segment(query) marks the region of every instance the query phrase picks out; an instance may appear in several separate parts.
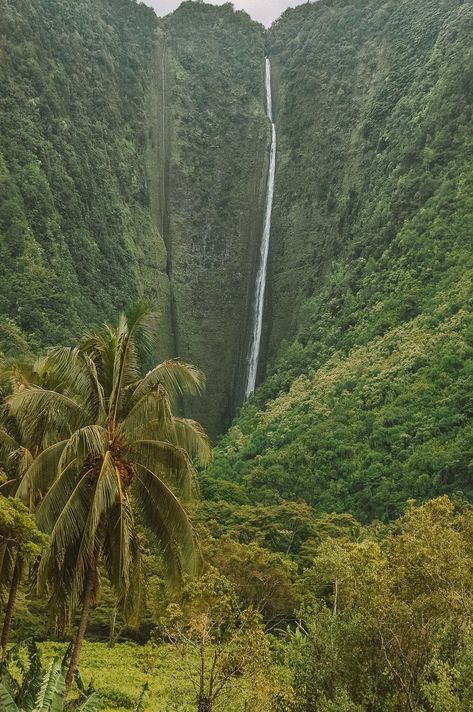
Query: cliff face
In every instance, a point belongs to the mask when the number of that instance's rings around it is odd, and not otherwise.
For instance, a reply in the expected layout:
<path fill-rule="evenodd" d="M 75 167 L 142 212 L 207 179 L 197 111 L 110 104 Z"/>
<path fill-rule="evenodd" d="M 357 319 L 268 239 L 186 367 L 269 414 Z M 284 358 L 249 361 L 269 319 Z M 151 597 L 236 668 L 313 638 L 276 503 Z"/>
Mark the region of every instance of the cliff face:
<path fill-rule="evenodd" d="M 148 186 L 142 164 L 147 137 L 145 98 L 150 81 L 156 19 L 150 9 L 127 2 L 96 2 L 89 0 L 67 3 L 60 0 L 1 0 L 0 5 L 0 280 L 1 348 L 9 354 L 75 338 L 85 325 L 90 326 L 115 317 L 116 313 L 140 295 L 158 299 L 160 276 L 165 274 L 165 248 L 150 215 Z"/>
<path fill-rule="evenodd" d="M 200 402 L 182 404 L 187 413 L 205 422 L 213 436 L 224 430 L 240 401 L 266 182 L 269 128 L 264 112 L 264 53 L 271 55 L 278 140 L 278 157 L 268 276 L 261 387 L 224 441 L 211 474 L 242 482 L 240 496 L 263 500 L 303 498 L 321 507 L 389 517 L 408 495 L 429 496 L 443 490 L 470 492 L 469 430 L 472 347 L 471 317 L 472 70 L 473 5 L 459 0 L 323 0 L 287 11 L 265 37 L 263 28 L 230 7 L 187 2 L 171 16 L 160 21 L 148 8 L 128 0 L 0 0 L 0 346 L 5 354 L 35 352 L 49 343 L 72 342 L 82 330 L 110 318 L 140 296 L 154 301 L 161 313 L 161 340 L 155 357 L 179 356 L 200 366 L 208 377 L 208 393 Z"/>
<path fill-rule="evenodd" d="M 262 28 L 243 13 L 235 13 L 229 5 L 219 7 L 185 2 L 166 22 L 165 85 L 166 107 L 164 119 L 169 138 L 169 146 L 164 173 L 166 197 L 163 234 L 167 246 L 172 288 L 172 314 L 176 353 L 200 366 L 208 376 L 206 397 L 191 405 L 190 413 L 209 425 L 212 433 L 221 432 L 227 426 L 241 395 L 240 375 L 243 371 L 257 255 L 261 235 L 266 176 L 266 158 L 269 135 L 264 109 L 264 36 Z"/>
<path fill-rule="evenodd" d="M 429 497 L 443 491 L 471 495 L 471 453 L 472 325 L 472 229 L 473 3 L 454 0 L 349 1 L 327 0 L 288 10 L 270 31 L 268 43 L 273 68 L 279 149 L 271 241 L 266 341 L 267 377 L 220 446 L 212 474 L 241 483 L 236 498 L 276 503 L 282 499 L 303 499 L 325 511 L 351 511 L 361 518 L 395 516 L 408 497 Z"/>
<path fill-rule="evenodd" d="M 264 194 L 266 134 L 263 103 L 264 36 L 261 27 L 233 9 L 185 3 L 171 18 L 160 21 L 151 10 L 130 0 L 80 0 L 72 4 L 56 0 L 0 0 L 0 89 L 1 95 L 0 190 L 0 348 L 7 354 L 35 352 L 47 344 L 72 341 L 83 329 L 113 318 L 132 301 L 143 297 L 155 303 L 161 314 L 160 343 L 156 357 L 181 356 L 206 371 L 209 391 L 199 405 L 185 404 L 186 410 L 202 420 L 214 435 L 226 426 L 239 396 L 238 375 L 245 345 L 254 256 L 260 234 L 261 206 Z"/>
<path fill-rule="evenodd" d="M 269 351 L 274 354 L 280 341 L 318 318 L 313 307 L 306 309 L 307 301 L 324 293 L 324 309 L 335 315 L 344 307 L 347 293 L 370 309 L 388 294 L 387 276 L 394 290 L 400 287 L 392 273 L 402 253 L 416 251 L 419 246 L 398 245 L 399 234 L 404 224 L 425 209 L 465 165 L 462 161 L 471 114 L 471 79 L 469 43 L 471 36 L 471 2 L 423 0 L 419 3 L 333 0 L 302 6 L 286 13 L 271 30 L 269 44 L 276 81 L 279 145 L 277 190 L 273 218 L 271 268 L 271 307 L 273 315 Z M 425 297 L 426 279 L 418 279 L 420 272 L 411 268 L 403 297 L 417 303 Z M 373 271 L 384 274 L 372 296 L 360 290 L 364 282 L 373 278 Z M 346 331 L 351 325 L 345 321 L 358 320 L 349 307 L 344 324 Z M 323 316 L 322 321 L 326 339 L 328 326 Z M 392 314 L 394 321 L 402 322 L 403 317 Z M 380 329 L 374 317 L 373 333 Z"/>

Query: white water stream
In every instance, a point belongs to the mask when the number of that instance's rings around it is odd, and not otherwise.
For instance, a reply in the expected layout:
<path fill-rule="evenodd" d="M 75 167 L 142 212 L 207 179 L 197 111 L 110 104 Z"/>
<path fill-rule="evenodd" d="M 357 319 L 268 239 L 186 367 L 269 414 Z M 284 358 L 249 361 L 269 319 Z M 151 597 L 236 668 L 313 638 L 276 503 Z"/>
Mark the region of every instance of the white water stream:
<path fill-rule="evenodd" d="M 257 373 L 261 342 L 266 281 L 269 246 L 276 166 L 276 130 L 273 118 L 271 80 L 271 67 L 270 60 L 266 57 L 266 110 L 267 116 L 271 123 L 271 143 L 264 220 L 264 227 L 260 250 L 260 260 L 256 280 L 253 319 L 253 327 L 248 359 L 247 378 L 245 390 L 245 400 L 255 391 Z"/>

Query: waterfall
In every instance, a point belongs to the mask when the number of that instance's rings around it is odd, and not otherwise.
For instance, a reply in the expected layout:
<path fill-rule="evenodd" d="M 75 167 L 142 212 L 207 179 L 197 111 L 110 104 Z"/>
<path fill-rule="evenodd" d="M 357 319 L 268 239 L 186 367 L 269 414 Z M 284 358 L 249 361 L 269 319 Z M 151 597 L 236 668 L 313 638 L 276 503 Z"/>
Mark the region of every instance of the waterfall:
<path fill-rule="evenodd" d="M 256 278 L 254 307 L 253 314 L 253 325 L 248 360 L 247 381 L 245 391 L 245 399 L 249 397 L 255 390 L 257 372 L 261 341 L 268 255 L 274 190 L 276 163 L 276 130 L 273 118 L 271 80 L 271 67 L 270 60 L 266 57 L 266 112 L 271 125 L 271 144 L 264 218 L 264 227 L 260 250 L 259 266 Z"/>

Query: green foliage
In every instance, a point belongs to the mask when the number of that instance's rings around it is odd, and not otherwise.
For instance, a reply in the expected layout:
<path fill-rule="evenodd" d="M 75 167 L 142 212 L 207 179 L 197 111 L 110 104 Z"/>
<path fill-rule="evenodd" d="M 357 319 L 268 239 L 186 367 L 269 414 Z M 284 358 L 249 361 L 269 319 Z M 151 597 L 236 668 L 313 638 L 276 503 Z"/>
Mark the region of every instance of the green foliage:
<path fill-rule="evenodd" d="M 183 394 L 199 394 L 203 386 L 203 375 L 191 366 L 178 361 L 168 361 L 157 365 L 142 378 L 139 363 L 139 343 L 150 346 L 154 320 L 145 305 L 138 305 L 121 316 L 115 329 L 108 325 L 101 333 L 86 335 L 77 348 L 53 347 L 35 366 L 35 371 L 49 374 L 49 385 L 22 384 L 7 398 L 6 407 L 14 418 L 24 440 L 40 442 L 40 453 L 24 473 L 23 480 L 34 502 L 42 496 L 36 517 L 41 528 L 51 535 L 39 565 L 39 585 L 52 591 L 52 600 L 60 621 L 80 603 L 95 597 L 99 585 L 98 566 L 102 563 L 115 594 L 128 617 L 133 620 L 139 617 L 142 578 L 139 536 L 135 524 L 134 510 L 139 512 L 157 541 L 175 579 L 184 571 L 195 571 L 197 557 L 192 526 L 177 496 L 189 497 L 192 489 L 192 458 L 208 459 L 210 449 L 203 429 L 196 422 L 172 416 L 172 405 Z"/>
<path fill-rule="evenodd" d="M 92 0 L 80 0 L 69 7 L 60 1 L 1 0 L 0 7 L 0 93 L 2 97 L 0 151 L 0 313 L 2 317 L 0 349 L 12 356 L 42 346 L 75 338 L 84 325 L 98 324 L 141 294 L 159 300 L 160 288 L 154 284 L 164 269 L 159 251 L 159 239 L 148 208 L 150 199 L 145 172 L 147 90 L 150 82 L 157 19 L 151 9 L 129 2 L 96 3 Z"/>
<path fill-rule="evenodd" d="M 269 642 L 259 615 L 250 607 L 242 610 L 235 589 L 229 580 L 211 568 L 200 579 L 191 581 L 185 589 L 181 605 L 171 604 L 163 617 L 160 636 L 171 643 L 188 673 L 188 677 L 196 693 L 196 708 L 198 712 L 210 712 L 230 703 L 236 709 L 266 710 L 272 708 L 272 702 L 279 691 L 276 685 L 271 685 L 271 660 Z"/>
<path fill-rule="evenodd" d="M 285 500 L 304 500 L 321 512 L 351 512 L 360 521 L 397 517 L 409 497 L 426 499 L 442 492 L 472 498 L 471 478 L 472 304 L 472 163 L 470 70 L 473 17 L 471 3 L 430 0 L 350 3 L 331 0 L 304 5 L 287 12 L 269 32 L 268 44 L 273 66 L 279 149 L 269 272 L 267 375 L 254 399 L 245 407 L 228 435 L 223 438 L 208 478 L 219 482 L 206 490 L 216 500 L 229 481 L 229 494 L 271 506 Z"/>
<path fill-rule="evenodd" d="M 61 712 L 65 709 L 69 709 L 71 705 L 65 705 L 64 694 L 64 672 L 63 665 L 55 659 L 51 661 L 47 669 L 43 668 L 40 649 L 32 640 L 28 640 L 9 651 L 5 660 L 1 662 L 0 677 L 0 700 L 2 712 Z M 73 708 L 79 712 L 96 712 L 99 708 L 99 703 L 95 693 L 82 695 L 82 699 L 75 702 Z M 22 653 L 26 650 L 27 658 L 26 663 Z"/>
<path fill-rule="evenodd" d="M 195 692 L 187 674 L 174 647 L 168 644 L 149 643 L 143 646 L 131 643 L 120 643 L 111 649 L 104 643 L 85 642 L 82 656 L 81 673 L 86 682 L 92 680 L 97 695 L 103 704 L 102 708 L 103 712 L 125 712 L 131 708 L 120 706 L 119 700 L 133 701 L 132 711 L 137 707 L 145 684 L 149 686 L 144 702 L 145 712 L 196 712 Z M 283 701 L 290 694 L 279 681 L 280 667 L 273 667 L 268 685 Z M 65 648 L 64 644 L 48 642 L 40 645 L 45 660 L 63 654 Z M 237 712 L 241 710 L 242 699 L 238 696 L 225 699 L 225 712 Z M 256 706 L 249 708 L 259 712 L 287 712 L 288 708 L 280 708 L 268 706 L 261 709 Z M 241 684 L 237 681 L 238 688 L 247 687 L 245 695 L 249 702 L 254 700 L 254 696 L 250 696 L 251 681 Z M 198 663 L 195 657 L 192 664 L 190 655 L 188 661 L 193 670 Z M 259 687 L 260 696 L 267 685 Z"/>
<path fill-rule="evenodd" d="M 47 540 L 46 536 L 38 530 L 34 517 L 30 514 L 25 506 L 20 500 L 11 497 L 7 498 L 0 494 L 0 548 L 7 546 L 12 548 L 26 558 L 35 558 L 41 553 Z"/>
<path fill-rule="evenodd" d="M 446 496 L 419 507 L 410 505 L 405 515 L 393 524 L 389 535 L 376 538 L 370 536 L 358 543 L 330 539 L 321 545 L 305 575 L 306 605 L 303 615 L 305 634 L 293 637 L 292 647 L 297 710 L 327 710 L 331 709 L 362 710 L 369 709 L 375 712 L 402 712 L 406 710 L 466 710 L 470 708 L 472 691 L 471 676 L 465 673 L 472 646 L 470 623 L 472 572 L 471 542 L 473 518 L 472 507 L 456 508 Z"/>
<path fill-rule="evenodd" d="M 232 583 L 241 606 L 245 608 L 252 607 L 260 613 L 266 626 L 273 628 L 293 619 L 294 613 L 301 603 L 297 583 L 297 565 L 286 556 L 271 552 L 255 544 L 243 545 L 227 537 L 204 540 L 200 537 L 204 560 Z"/>

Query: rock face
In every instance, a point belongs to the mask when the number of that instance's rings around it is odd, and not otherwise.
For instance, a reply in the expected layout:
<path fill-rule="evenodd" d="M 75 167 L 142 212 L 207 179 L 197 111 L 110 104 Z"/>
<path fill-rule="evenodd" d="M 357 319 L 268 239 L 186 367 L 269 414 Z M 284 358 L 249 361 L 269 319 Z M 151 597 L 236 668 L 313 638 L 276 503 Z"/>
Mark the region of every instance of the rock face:
<path fill-rule="evenodd" d="M 146 7 L 127 0 L 79 0 L 71 5 L 60 0 L 0 0 L 0 89 L 1 93 L 0 182 L 0 277 L 0 348 L 8 355 L 37 351 L 47 344 L 73 341 L 83 329 L 113 318 L 132 301 L 144 297 L 156 304 L 161 316 L 160 343 L 156 358 L 179 356 L 201 366 L 208 378 L 207 395 L 197 404 L 183 404 L 186 411 L 205 422 L 213 436 L 224 429 L 241 398 L 240 369 L 246 345 L 255 256 L 260 237 L 268 129 L 264 113 L 264 29 L 228 6 L 219 8 L 186 2 L 172 17 L 161 21 Z"/>
<path fill-rule="evenodd" d="M 186 2 L 166 21 L 165 86 L 166 107 L 165 118 L 168 152 L 165 158 L 165 207 L 163 234 L 167 247 L 172 293 L 172 318 L 176 354 L 199 365 L 208 376 L 207 396 L 191 406 L 189 412 L 209 426 L 212 433 L 222 432 L 242 398 L 243 384 L 240 380 L 247 348 L 257 256 L 262 229 L 269 127 L 264 108 L 264 39 L 262 28 L 242 13 L 235 13 L 231 6 L 217 7 Z"/>

